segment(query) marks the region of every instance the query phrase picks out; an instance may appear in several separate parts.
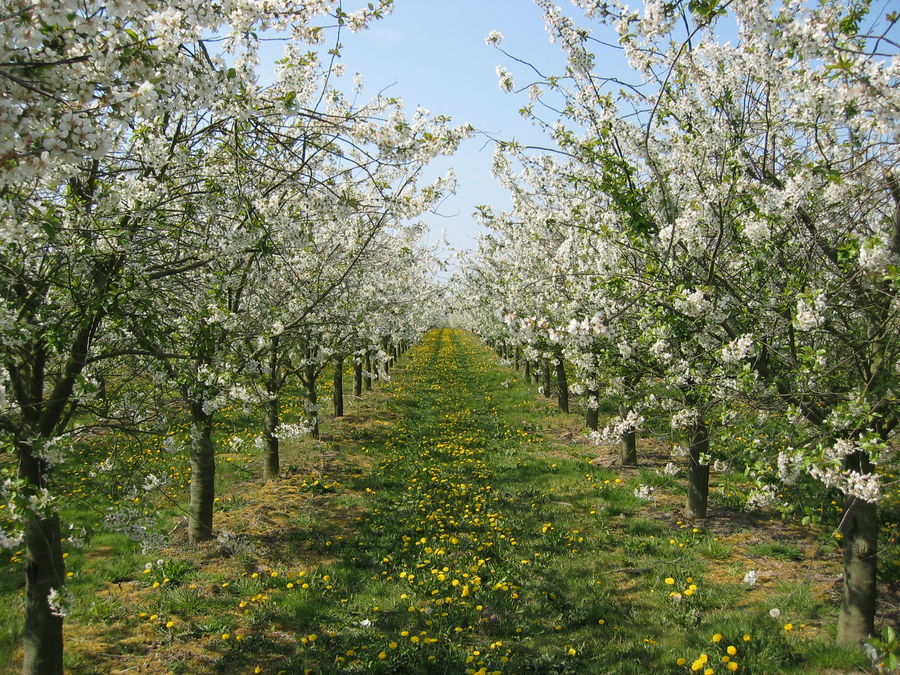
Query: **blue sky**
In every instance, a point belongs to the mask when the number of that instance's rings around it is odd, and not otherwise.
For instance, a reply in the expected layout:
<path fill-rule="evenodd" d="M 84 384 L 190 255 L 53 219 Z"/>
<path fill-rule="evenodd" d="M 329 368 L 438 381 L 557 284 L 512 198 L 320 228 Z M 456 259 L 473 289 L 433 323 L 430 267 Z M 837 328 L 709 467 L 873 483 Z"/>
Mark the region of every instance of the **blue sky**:
<path fill-rule="evenodd" d="M 494 137 L 547 145 L 544 135 L 519 116 L 518 110 L 527 100 L 527 94 L 506 94 L 500 90 L 494 67 L 501 63 L 516 74 L 526 75 L 526 70 L 483 41 L 490 31 L 499 30 L 504 36 L 503 48 L 556 74 L 563 71 L 563 59 L 558 47 L 550 43 L 537 7 L 529 0 L 396 0 L 394 12 L 360 33 L 343 32 L 342 55 L 348 77 L 361 72 L 368 95 L 382 91 L 402 99 L 410 113 L 419 105 L 436 114 L 450 115 L 456 124 L 466 122 Z M 431 241 L 439 240 L 443 231 L 453 248 L 472 248 L 479 230 L 471 215 L 476 205 L 489 203 L 502 210 L 511 206 L 508 196 L 493 180 L 490 172 L 493 143 L 481 134 L 466 142 L 456 156 L 435 161 L 432 175 L 441 175 L 454 166 L 458 179 L 458 192 L 441 205 L 437 214 L 428 214 L 424 219 L 431 225 Z M 524 78 L 516 85 L 528 83 Z"/>

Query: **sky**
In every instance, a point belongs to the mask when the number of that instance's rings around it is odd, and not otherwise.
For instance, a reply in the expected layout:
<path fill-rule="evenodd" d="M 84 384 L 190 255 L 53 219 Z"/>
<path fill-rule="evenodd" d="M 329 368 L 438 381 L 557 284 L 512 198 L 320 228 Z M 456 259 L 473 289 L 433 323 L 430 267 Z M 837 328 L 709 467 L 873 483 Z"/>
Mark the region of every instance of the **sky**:
<path fill-rule="evenodd" d="M 558 47 L 550 43 L 538 8 L 529 0 L 396 0 L 393 12 L 359 33 L 343 31 L 341 52 L 348 80 L 358 71 L 363 77 L 365 94 L 374 95 L 380 91 L 401 98 L 410 114 L 420 105 L 435 114 L 449 115 L 457 125 L 467 122 L 484 132 L 465 142 L 455 156 L 434 161 L 428 177 L 443 175 L 452 166 L 458 178 L 457 193 L 444 201 L 436 211 L 422 218 L 430 225 L 430 243 L 445 237 L 454 249 L 474 248 L 480 228 L 471 216 L 477 205 L 490 204 L 500 211 L 512 206 L 508 195 L 491 177 L 491 160 L 494 144 L 489 137 L 546 145 L 546 136 L 519 115 L 518 110 L 527 100 L 527 94 L 508 94 L 500 90 L 495 68 L 500 63 L 516 74 L 527 72 L 484 40 L 493 29 L 504 34 L 503 48 L 511 54 L 539 65 L 552 73 L 564 72 L 564 59 Z M 523 79 L 516 87 L 530 83 Z"/>

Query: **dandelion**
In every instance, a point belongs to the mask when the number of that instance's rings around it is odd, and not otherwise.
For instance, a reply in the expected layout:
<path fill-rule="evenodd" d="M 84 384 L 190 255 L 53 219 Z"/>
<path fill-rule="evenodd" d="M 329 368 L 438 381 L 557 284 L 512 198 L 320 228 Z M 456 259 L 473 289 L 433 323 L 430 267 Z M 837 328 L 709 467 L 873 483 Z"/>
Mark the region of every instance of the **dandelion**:
<path fill-rule="evenodd" d="M 664 581 L 666 585 L 674 585 L 675 581 L 675 579 L 671 577 L 667 577 Z"/>
<path fill-rule="evenodd" d="M 712 636 L 712 640 L 714 643 L 718 643 L 723 639 L 723 635 L 721 633 L 717 633 Z"/>
<path fill-rule="evenodd" d="M 772 608 L 769 612 L 769 614 L 771 618 L 776 619 L 780 617 L 781 613 L 779 609 L 777 608 Z"/>

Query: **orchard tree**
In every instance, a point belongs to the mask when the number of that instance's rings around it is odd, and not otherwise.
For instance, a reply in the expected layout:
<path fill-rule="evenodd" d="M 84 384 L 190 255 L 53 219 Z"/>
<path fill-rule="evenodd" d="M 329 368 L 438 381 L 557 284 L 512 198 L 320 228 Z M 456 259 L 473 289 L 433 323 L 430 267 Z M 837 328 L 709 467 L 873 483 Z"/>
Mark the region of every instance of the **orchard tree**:
<path fill-rule="evenodd" d="M 281 2 L 242 6 L 238 13 L 218 4 L 198 8 L 195 3 L 82 4 L 48 0 L 44 2 L 7 2 L 3 7 L 0 122 L 0 186 L 3 242 L 2 281 L 5 314 L 3 358 L 3 430 L 19 461 L 19 480 L 8 497 L 18 504 L 27 557 L 23 672 L 62 673 L 62 618 L 65 612 L 59 519 L 54 508 L 50 479 L 52 465 L 66 458 L 67 428 L 85 388 L 79 383 L 108 319 L 129 308 L 131 291 L 147 276 L 160 272 L 146 245 L 161 233 L 160 211 L 185 195 L 189 184 L 178 184 L 169 163 L 193 141 L 179 121 L 209 109 L 241 108 L 241 94 L 255 88 L 255 31 L 293 27 L 294 39 L 319 39 L 323 26 L 313 22 L 332 13 L 335 21 L 359 27 L 389 3 L 348 16 L 331 3 Z M 154 152 L 134 159 L 129 155 L 144 134 L 156 137 Z M 223 37 L 218 54 L 207 48 L 207 40 Z M 5 544 L 17 545 L 17 534 L 4 535 Z"/>
<path fill-rule="evenodd" d="M 658 338 L 649 351 L 657 353 L 667 408 L 684 407 L 672 420 L 690 424 L 692 465 L 700 473 L 700 457 L 708 447 L 707 418 L 727 401 L 745 402 L 770 423 L 779 418 L 784 426 L 805 422 L 800 447 L 747 448 L 748 465 L 761 452 L 773 465 L 776 456 L 847 495 L 844 520 L 845 580 L 839 634 L 843 641 L 857 643 L 873 631 L 879 466 L 883 466 L 898 420 L 891 404 L 896 394 L 896 349 L 898 247 L 895 119 L 899 104 L 891 32 L 897 17 L 873 17 L 864 3 L 825 2 L 814 9 L 795 4 L 778 8 L 764 2 L 646 4 L 641 13 L 614 2 L 578 2 L 588 19 L 610 25 L 638 81 L 634 86 L 597 73 L 591 28 L 579 25 L 550 2 L 539 0 L 549 32 L 568 54 L 567 73 L 535 83 L 532 95 L 562 98 L 562 118 L 547 126 L 562 150 L 583 167 L 581 177 L 603 193 L 619 224 L 603 246 L 632 254 L 630 292 L 641 311 L 636 325 Z M 737 43 L 720 43 L 717 31 L 737 30 Z M 512 76 L 504 73 L 500 85 L 512 90 Z"/>

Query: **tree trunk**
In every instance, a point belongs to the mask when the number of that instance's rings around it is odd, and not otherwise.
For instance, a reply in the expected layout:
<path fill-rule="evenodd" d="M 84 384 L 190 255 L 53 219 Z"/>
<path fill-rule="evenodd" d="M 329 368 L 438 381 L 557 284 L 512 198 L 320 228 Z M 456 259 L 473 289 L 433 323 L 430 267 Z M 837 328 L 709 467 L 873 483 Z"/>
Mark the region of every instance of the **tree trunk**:
<path fill-rule="evenodd" d="M 354 397 L 358 399 L 362 397 L 363 381 L 363 367 L 361 361 L 354 359 Z"/>
<path fill-rule="evenodd" d="M 365 365 L 364 380 L 365 388 L 368 392 L 373 389 L 372 375 L 371 373 L 372 363 L 371 356 L 368 352 L 365 357 Z"/>
<path fill-rule="evenodd" d="M 189 542 L 194 543 L 211 539 L 213 531 L 212 526 L 215 489 L 215 454 L 212 436 L 212 415 L 204 413 L 201 402 L 191 403 L 192 422 L 193 426 L 190 448 L 190 466 L 191 470 L 190 499 L 188 514 L 188 526 Z"/>
<path fill-rule="evenodd" d="M 557 395 L 558 405 L 561 411 L 565 413 L 569 413 L 569 394 L 564 361 L 563 356 L 559 355 L 556 358 L 556 378 L 558 390 Z"/>
<path fill-rule="evenodd" d="M 541 388 L 540 386 L 542 397 L 549 398 L 551 394 L 549 359 L 542 357 L 541 362 Z"/>
<path fill-rule="evenodd" d="M 842 526 L 844 567 L 844 576 L 841 607 L 838 628 L 838 638 L 841 643 L 857 646 L 873 634 L 877 593 L 877 558 L 878 516 L 876 504 L 848 496 L 845 503 L 845 514 Z M 862 474 L 872 472 L 872 466 L 864 452 L 857 452 L 846 460 L 846 467 Z"/>
<path fill-rule="evenodd" d="M 586 427 L 595 431 L 598 429 L 599 407 L 599 392 L 596 390 L 588 390 L 587 393 L 588 402 L 586 410 Z M 591 399 L 595 399 L 597 403 L 597 407 L 591 407 Z"/>
<path fill-rule="evenodd" d="M 23 637 L 24 657 L 22 671 L 24 675 L 63 675 L 63 617 L 54 614 L 48 600 L 52 588 L 62 593 L 65 580 L 64 562 L 61 546 L 61 530 L 59 516 L 54 513 L 44 518 L 30 510 L 26 512 L 25 529 L 26 571 L 25 606 L 25 623 Z M 30 442 L 20 442 L 18 446 L 19 452 L 19 477 L 27 481 L 27 491 L 32 492 L 46 484 L 46 464 L 31 454 Z"/>
<path fill-rule="evenodd" d="M 320 438 L 316 380 L 316 373 L 315 366 L 311 364 L 306 366 L 306 371 L 304 379 L 304 383 L 306 390 L 306 403 L 307 411 L 311 425 L 311 436 L 314 440 Z"/>
<path fill-rule="evenodd" d="M 637 466 L 636 439 L 636 431 L 633 429 L 625 431 L 621 434 L 621 466 Z"/>
<path fill-rule="evenodd" d="M 524 377 L 527 382 L 531 383 L 531 363 L 527 358 L 524 362 Z"/>
<path fill-rule="evenodd" d="M 268 378 L 266 383 L 267 399 L 264 405 L 264 430 L 265 446 L 263 458 L 263 481 L 277 480 L 280 473 L 280 444 L 277 434 L 280 421 L 280 412 L 279 385 L 277 376 L 279 339 L 277 335 L 272 341 L 271 346 Z"/>
<path fill-rule="evenodd" d="M 280 422 L 280 409 L 279 398 L 277 394 L 270 393 L 270 398 L 264 405 L 265 418 L 264 423 L 264 434 L 266 442 L 263 461 L 263 481 L 277 480 L 280 473 L 280 444 L 277 435 L 277 429 Z"/>
<path fill-rule="evenodd" d="M 707 517 L 707 510 L 709 486 L 709 466 L 701 463 L 701 454 L 708 455 L 709 447 L 709 439 L 705 421 L 701 418 L 696 421 L 693 426 L 689 453 L 690 457 L 690 468 L 688 480 L 688 491 L 685 515 L 688 520 L 701 519 Z"/>
<path fill-rule="evenodd" d="M 520 367 L 521 353 L 520 347 L 516 345 L 514 352 L 514 369 L 518 372 Z"/>
<path fill-rule="evenodd" d="M 343 384 L 343 378 L 344 356 L 338 356 L 335 362 L 333 384 L 333 413 L 335 417 L 342 417 L 344 413 Z"/>
<path fill-rule="evenodd" d="M 622 466 L 637 466 L 636 437 L 636 431 L 632 429 L 623 432 L 620 437 L 620 461 Z M 620 415 L 625 416 L 629 411 L 624 407 L 620 407 Z"/>

